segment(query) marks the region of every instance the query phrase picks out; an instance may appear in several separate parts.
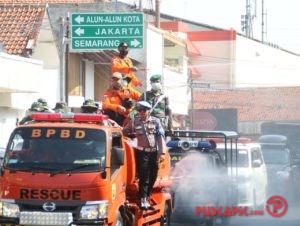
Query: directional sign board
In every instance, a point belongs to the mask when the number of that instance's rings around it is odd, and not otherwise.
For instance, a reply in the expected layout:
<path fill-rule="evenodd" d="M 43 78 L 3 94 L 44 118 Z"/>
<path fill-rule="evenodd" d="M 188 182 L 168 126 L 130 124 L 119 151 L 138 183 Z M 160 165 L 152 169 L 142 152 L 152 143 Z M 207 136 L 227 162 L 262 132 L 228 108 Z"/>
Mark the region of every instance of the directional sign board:
<path fill-rule="evenodd" d="M 130 48 L 143 48 L 144 22 L 143 13 L 108 13 L 104 14 L 100 13 L 72 13 L 72 26 L 71 30 L 72 36 L 71 41 L 72 45 L 71 46 L 72 50 L 77 51 L 96 51 L 106 49 L 116 49 L 120 42 L 126 42 Z"/>

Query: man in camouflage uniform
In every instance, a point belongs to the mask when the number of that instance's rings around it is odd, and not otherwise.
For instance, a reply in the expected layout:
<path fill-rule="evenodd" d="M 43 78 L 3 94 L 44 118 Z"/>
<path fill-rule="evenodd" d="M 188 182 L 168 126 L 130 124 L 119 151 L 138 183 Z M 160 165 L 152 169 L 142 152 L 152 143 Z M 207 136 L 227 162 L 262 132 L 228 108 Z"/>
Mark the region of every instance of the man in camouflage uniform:
<path fill-rule="evenodd" d="M 149 209 L 154 209 L 149 202 L 149 198 L 156 180 L 158 172 L 158 160 L 163 162 L 164 158 L 164 154 L 165 149 L 163 148 L 164 132 L 163 128 L 160 123 L 159 119 L 150 115 L 150 110 L 152 107 L 148 102 L 144 101 L 139 101 L 136 105 L 138 115 L 127 123 L 123 130 L 124 135 L 130 137 L 137 139 L 137 145 L 134 146 L 136 156 L 137 170 L 137 175 L 139 179 L 139 192 L 141 200 L 141 208 L 146 210 Z"/>
<path fill-rule="evenodd" d="M 166 135 L 170 135 L 173 133 L 173 129 L 172 120 L 171 110 L 169 106 L 169 98 L 165 95 L 163 94 L 162 89 L 161 79 L 161 75 L 157 74 L 150 76 L 151 90 L 149 91 L 144 92 L 140 98 L 140 100 L 143 100 L 149 102 L 152 106 L 151 115 L 156 117 L 159 118 L 166 132 Z"/>

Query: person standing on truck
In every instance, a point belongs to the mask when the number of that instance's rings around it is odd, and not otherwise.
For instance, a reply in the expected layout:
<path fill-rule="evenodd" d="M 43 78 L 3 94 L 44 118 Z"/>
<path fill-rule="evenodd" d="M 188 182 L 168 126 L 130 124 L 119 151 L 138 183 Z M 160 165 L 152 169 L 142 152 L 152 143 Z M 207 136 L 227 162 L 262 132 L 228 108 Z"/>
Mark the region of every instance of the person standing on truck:
<path fill-rule="evenodd" d="M 152 108 L 150 112 L 152 116 L 159 118 L 166 132 L 166 135 L 172 135 L 173 131 L 173 127 L 171 110 L 169 104 L 169 99 L 162 91 L 161 75 L 159 74 L 155 74 L 150 77 L 151 89 L 151 90 L 144 92 L 140 98 L 140 100 L 143 100 L 149 102 L 152 106 Z"/>
<path fill-rule="evenodd" d="M 131 80 L 131 82 L 130 83 L 135 86 L 141 86 L 142 84 L 142 82 L 138 80 L 134 72 L 135 72 L 139 69 L 137 67 L 133 66 L 132 60 L 127 56 L 129 51 L 129 49 L 127 43 L 123 42 L 121 42 L 118 46 L 119 55 L 113 57 L 111 61 L 111 67 L 112 73 L 117 72 L 128 76 Z"/>
<path fill-rule="evenodd" d="M 141 93 L 129 86 L 123 84 L 123 78 L 122 74 L 118 72 L 114 72 L 112 75 L 109 89 L 107 89 L 102 100 L 102 107 L 104 114 L 108 115 L 109 117 L 121 126 L 123 126 L 125 120 L 128 116 L 132 109 L 135 101 L 139 100 Z"/>
<path fill-rule="evenodd" d="M 137 176 L 139 180 L 139 193 L 141 200 L 141 208 L 146 210 L 149 209 L 153 211 L 154 207 L 150 205 L 149 200 L 150 195 L 157 177 L 158 171 L 158 162 L 163 161 L 164 159 L 164 150 L 163 146 L 164 136 L 164 130 L 161 124 L 159 119 L 150 115 L 150 111 L 152 107 L 148 102 L 144 101 L 139 101 L 136 106 L 138 115 L 127 123 L 123 130 L 124 135 L 130 137 L 135 137 L 137 140 L 137 145 L 134 147 L 136 156 L 137 170 Z"/>

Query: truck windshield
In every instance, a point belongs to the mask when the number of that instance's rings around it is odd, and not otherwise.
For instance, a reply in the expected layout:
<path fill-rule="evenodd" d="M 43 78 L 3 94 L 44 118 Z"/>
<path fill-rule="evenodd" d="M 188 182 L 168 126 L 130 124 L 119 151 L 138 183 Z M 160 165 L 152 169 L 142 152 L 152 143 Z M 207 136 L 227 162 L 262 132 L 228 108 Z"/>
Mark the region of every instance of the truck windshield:
<path fill-rule="evenodd" d="M 227 151 L 228 166 L 236 167 L 237 164 L 237 167 L 245 168 L 249 167 L 249 159 L 248 150 L 244 149 L 239 149 L 238 151 L 237 160 L 236 157 L 236 151 L 234 150 L 232 151 L 232 155 L 230 151 Z M 218 147 L 217 151 L 221 154 L 223 160 L 225 161 L 225 150 L 223 149 L 219 149 Z M 232 162 L 231 159 L 231 155 L 232 157 Z"/>
<path fill-rule="evenodd" d="M 17 170 L 35 172 L 50 172 L 48 173 L 64 172 L 68 173 L 73 172 L 90 172 L 102 170 L 104 169 L 106 160 L 106 136 L 104 131 L 95 129 L 73 128 L 58 128 L 60 127 L 50 128 L 19 128 L 14 131 L 8 143 L 8 149 L 4 161 L 3 166 L 11 170 Z"/>
<path fill-rule="evenodd" d="M 263 149 L 262 151 L 264 159 L 267 165 L 270 164 L 288 164 L 289 162 L 289 153 L 284 149 Z"/>

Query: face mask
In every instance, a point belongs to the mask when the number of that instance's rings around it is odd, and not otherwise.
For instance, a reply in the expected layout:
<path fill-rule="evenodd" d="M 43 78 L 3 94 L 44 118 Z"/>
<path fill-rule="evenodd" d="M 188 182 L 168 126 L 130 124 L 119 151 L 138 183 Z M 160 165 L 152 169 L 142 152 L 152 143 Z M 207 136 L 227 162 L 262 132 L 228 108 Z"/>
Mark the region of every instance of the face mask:
<path fill-rule="evenodd" d="M 161 83 L 151 83 L 151 85 L 152 89 L 158 91 L 156 90 L 161 90 L 162 88 Z"/>
<path fill-rule="evenodd" d="M 128 85 L 128 81 L 126 80 L 122 80 L 122 86 L 127 86 Z"/>

